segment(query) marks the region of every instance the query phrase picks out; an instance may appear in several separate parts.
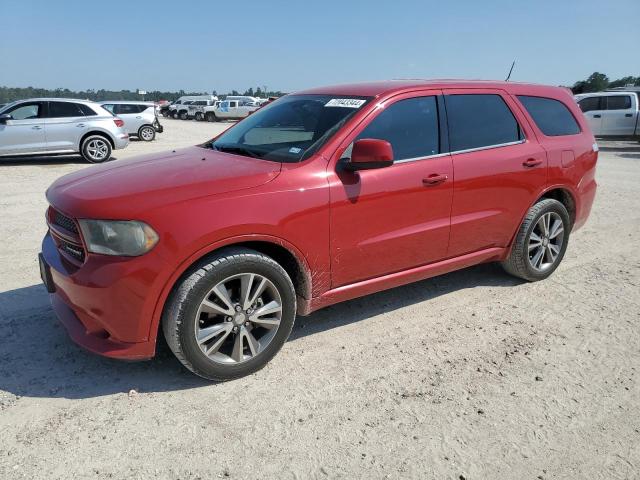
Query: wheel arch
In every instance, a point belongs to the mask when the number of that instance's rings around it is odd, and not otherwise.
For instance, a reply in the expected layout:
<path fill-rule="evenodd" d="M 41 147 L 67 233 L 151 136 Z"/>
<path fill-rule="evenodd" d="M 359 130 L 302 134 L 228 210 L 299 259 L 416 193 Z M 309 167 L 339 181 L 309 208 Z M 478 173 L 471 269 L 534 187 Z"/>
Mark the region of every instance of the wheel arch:
<path fill-rule="evenodd" d="M 294 285 L 295 293 L 299 300 L 300 314 L 304 314 L 307 310 L 305 306 L 311 300 L 312 292 L 312 275 L 308 264 L 303 254 L 294 246 L 284 240 L 277 237 L 257 235 L 248 235 L 223 240 L 207 246 L 194 253 L 180 264 L 165 284 L 155 306 L 148 336 L 150 342 L 157 343 L 157 337 L 161 329 L 161 317 L 171 293 L 181 280 L 194 266 L 222 249 L 232 247 L 242 247 L 252 249 L 269 256 L 282 266 L 290 277 Z"/>
<path fill-rule="evenodd" d="M 116 148 L 115 147 L 115 141 L 108 133 L 101 130 L 91 130 L 82 136 L 79 143 L 78 147 L 78 151 L 81 152 L 83 143 L 89 136 L 98 135 L 103 137 L 107 139 L 110 144 L 112 149 Z"/>
<path fill-rule="evenodd" d="M 576 199 L 572 192 L 567 188 L 559 186 L 557 187 L 553 187 L 547 190 L 538 198 L 534 204 L 545 198 L 555 199 L 564 205 L 569 214 L 571 225 L 572 228 L 576 219 Z"/>
<path fill-rule="evenodd" d="M 564 205 L 569 214 L 572 229 L 575 222 L 576 216 L 576 194 L 571 188 L 565 185 L 554 185 L 548 187 L 541 191 L 523 213 L 518 224 L 516 225 L 509 242 L 508 246 L 505 250 L 504 258 L 508 258 L 511 253 L 518 231 L 528 211 L 537 203 L 541 200 L 547 198 L 555 199 Z"/>

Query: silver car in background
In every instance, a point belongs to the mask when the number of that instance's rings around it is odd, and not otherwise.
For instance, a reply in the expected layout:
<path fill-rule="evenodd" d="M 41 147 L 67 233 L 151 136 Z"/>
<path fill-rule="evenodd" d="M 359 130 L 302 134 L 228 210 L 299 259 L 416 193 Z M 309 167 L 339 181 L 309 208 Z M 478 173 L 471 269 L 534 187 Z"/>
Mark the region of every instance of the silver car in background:
<path fill-rule="evenodd" d="M 126 132 L 131 136 L 135 136 L 144 141 L 151 141 L 155 139 L 156 132 L 162 132 L 162 127 L 157 119 L 158 109 L 153 102 L 133 101 L 104 101 L 99 103 L 106 109 L 124 121 L 124 127 Z"/>
<path fill-rule="evenodd" d="M 58 98 L 35 98 L 9 103 L 0 109 L 0 157 L 32 155 L 69 154 L 80 153 L 88 162 L 97 163 L 108 160 L 111 156 L 112 150 L 125 148 L 129 142 L 129 136 L 123 128 L 124 122 L 110 113 L 97 103 L 89 101 Z"/>

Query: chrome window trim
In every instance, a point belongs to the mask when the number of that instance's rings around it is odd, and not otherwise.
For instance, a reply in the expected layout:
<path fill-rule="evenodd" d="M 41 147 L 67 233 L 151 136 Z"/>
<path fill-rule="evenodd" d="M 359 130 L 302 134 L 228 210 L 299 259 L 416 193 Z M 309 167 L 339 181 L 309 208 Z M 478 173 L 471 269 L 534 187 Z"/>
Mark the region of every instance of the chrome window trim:
<path fill-rule="evenodd" d="M 393 164 L 398 164 L 417 161 L 430 159 L 433 158 L 437 158 L 449 155 L 468 153 L 485 150 L 504 147 L 514 145 L 522 144 L 526 142 L 526 139 L 516 141 L 480 147 L 469 149 L 455 151 L 442 153 L 421 157 L 415 157 L 404 159 L 399 160 L 395 160 Z"/>
<path fill-rule="evenodd" d="M 526 139 L 510 142 L 505 143 L 473 148 L 454 151 L 450 152 L 451 155 L 458 154 L 467 153 L 484 150 L 497 148 L 514 145 L 522 144 L 526 142 Z"/>
<path fill-rule="evenodd" d="M 449 152 L 444 152 L 446 153 L 442 153 L 425 156 L 419 157 L 415 157 L 404 159 L 398 160 L 394 160 L 394 165 L 396 164 L 405 163 L 423 160 L 427 160 L 428 159 L 441 157 L 449 155 Z"/>

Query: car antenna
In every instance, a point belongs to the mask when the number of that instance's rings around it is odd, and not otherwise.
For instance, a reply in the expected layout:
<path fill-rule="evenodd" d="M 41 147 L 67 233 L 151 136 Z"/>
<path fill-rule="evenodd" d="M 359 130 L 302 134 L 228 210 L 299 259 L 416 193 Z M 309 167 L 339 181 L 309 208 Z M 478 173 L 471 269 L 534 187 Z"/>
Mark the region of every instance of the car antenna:
<path fill-rule="evenodd" d="M 514 60 L 509 71 L 508 75 L 505 80 L 507 82 L 508 82 L 510 78 L 515 65 L 515 60 Z"/>

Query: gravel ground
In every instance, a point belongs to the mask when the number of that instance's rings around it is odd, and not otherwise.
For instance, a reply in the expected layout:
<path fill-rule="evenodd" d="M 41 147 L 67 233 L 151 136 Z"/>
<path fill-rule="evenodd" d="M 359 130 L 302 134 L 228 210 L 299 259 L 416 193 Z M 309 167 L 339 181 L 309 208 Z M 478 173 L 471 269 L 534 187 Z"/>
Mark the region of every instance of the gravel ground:
<path fill-rule="evenodd" d="M 597 174 L 600 187 L 591 218 L 584 228 L 572 235 L 565 261 L 550 279 L 531 285 L 506 276 L 496 265 L 479 266 L 338 305 L 299 319 L 291 338 L 269 366 L 252 376 L 224 384 L 209 384 L 188 373 L 166 351 L 150 362 L 126 363 L 96 357 L 74 346 L 56 321 L 39 280 L 36 257 L 44 231 L 45 189 L 58 176 L 87 166 L 78 158 L 28 160 L 0 163 L 0 203 L 4 216 L 0 226 L 0 479 L 139 478 L 182 479 L 434 478 L 443 479 L 640 479 L 640 151 L 637 144 L 603 144 Z M 214 135 L 225 125 L 165 120 L 165 131 L 155 143 L 134 142 L 116 158 L 198 143 Z"/>

